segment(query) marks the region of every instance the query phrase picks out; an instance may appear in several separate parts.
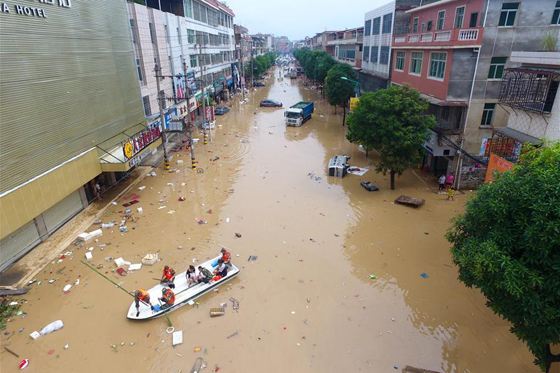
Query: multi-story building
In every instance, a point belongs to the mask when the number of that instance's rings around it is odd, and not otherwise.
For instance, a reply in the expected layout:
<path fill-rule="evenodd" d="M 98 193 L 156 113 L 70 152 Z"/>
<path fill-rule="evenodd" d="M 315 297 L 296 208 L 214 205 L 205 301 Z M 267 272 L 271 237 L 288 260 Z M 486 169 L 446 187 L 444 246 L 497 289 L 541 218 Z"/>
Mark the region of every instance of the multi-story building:
<path fill-rule="evenodd" d="M 267 43 L 266 38 L 258 34 L 254 34 L 256 35 L 251 35 L 252 43 L 252 54 L 254 57 L 262 55 L 266 53 L 267 53 Z"/>
<path fill-rule="evenodd" d="M 517 107 L 506 104 L 514 95 L 509 94 L 509 98 L 502 96 L 503 78 L 507 78 L 509 86 L 518 86 L 508 79 L 516 75 L 505 76 L 508 69 L 518 68 L 523 61 L 522 55 L 530 55 L 534 52 L 543 57 L 542 64 L 538 64 L 534 58 L 526 60 L 534 73 L 540 65 L 543 70 L 549 70 L 551 66 L 545 54 L 539 53 L 546 50 L 559 50 L 560 28 L 560 3 L 556 0 L 535 0 L 507 1 L 487 1 L 483 26 L 484 30 L 472 91 L 472 96 L 469 104 L 464 134 L 464 147 L 467 152 L 481 156 L 485 160 L 484 144 L 501 128 L 510 126 L 509 122 L 518 116 L 528 119 L 533 125 L 534 132 L 526 133 L 540 136 L 546 133 L 536 130 L 540 126 L 536 123 L 544 121 L 550 123 L 549 132 L 554 126 L 550 120 L 552 114 L 544 110 L 540 112 L 525 109 L 520 111 Z M 537 82 L 541 80 L 539 75 L 529 74 L 524 77 L 529 81 Z M 556 83 L 557 79 L 550 79 L 553 91 Z M 546 79 L 542 79 L 542 83 L 550 81 L 547 74 Z"/>
<path fill-rule="evenodd" d="M 20 2 L 9 0 L 3 3 L 2 24 L 2 42 L 0 46 L 0 160 L 0 270 L 4 269 L 50 235 L 94 200 L 98 191 L 96 185 L 103 189 L 119 180 L 147 154 L 161 143 L 161 127 L 146 127 L 138 82 L 126 7 L 125 3 L 111 0 L 81 1 L 34 2 L 34 17 L 22 15 L 20 11 L 27 12 Z M 103 160 L 110 152 L 111 161 Z"/>
<path fill-rule="evenodd" d="M 239 63 L 239 71 L 242 76 L 241 79 L 241 86 L 244 87 L 245 85 L 244 76 L 245 66 L 250 63 L 252 56 L 252 38 L 248 33 L 248 29 L 243 26 L 239 25 L 234 25 L 235 40 L 236 46 L 236 58 Z"/>
<path fill-rule="evenodd" d="M 393 29 L 397 29 L 401 33 L 406 32 L 409 20 L 405 12 L 420 4 L 420 0 L 397 0 L 392 1 L 365 14 L 362 61 L 362 69 L 359 74 L 359 78 L 362 91 L 374 91 L 381 88 L 386 88 L 390 78 L 391 68 L 391 50 Z"/>
<path fill-rule="evenodd" d="M 435 115 L 437 124 L 430 139 L 425 145 L 427 152 L 424 166 L 437 175 L 453 171 L 458 163 L 457 150 L 463 142 L 461 136 L 464 130 L 470 96 L 477 64 L 478 51 L 482 44 L 485 0 L 439 0 L 405 11 L 408 16 L 408 28 L 394 31 L 392 53 L 391 80 L 393 84 L 406 85 L 418 90 L 430 104 L 430 112 Z"/>
<path fill-rule="evenodd" d="M 180 124 L 172 118 L 180 118 L 196 110 L 197 114 L 201 114 L 199 108 L 202 102 L 202 86 L 205 86 L 205 95 L 219 101 L 227 98 L 229 92 L 239 84 L 238 66 L 235 57 L 235 45 L 233 21 L 234 13 L 226 6 L 220 2 L 207 0 L 186 0 L 182 7 L 171 1 L 161 1 L 147 6 L 129 2 L 130 23 L 134 42 L 139 79 L 146 117 L 155 123 L 159 123 L 160 102 L 166 114 L 164 128 L 171 130 L 180 130 Z M 160 89 L 158 93 L 155 65 L 159 67 L 159 74 L 164 78 L 159 80 Z"/>
<path fill-rule="evenodd" d="M 357 69 L 360 69 L 362 64 L 362 50 L 364 27 L 356 28 L 332 32 L 326 33 L 326 51 L 334 57 L 337 61 L 346 63 Z"/>
<path fill-rule="evenodd" d="M 281 36 L 279 37 L 275 37 L 274 40 L 274 50 L 278 53 L 283 54 L 287 54 L 291 52 L 291 43 L 287 36 Z"/>

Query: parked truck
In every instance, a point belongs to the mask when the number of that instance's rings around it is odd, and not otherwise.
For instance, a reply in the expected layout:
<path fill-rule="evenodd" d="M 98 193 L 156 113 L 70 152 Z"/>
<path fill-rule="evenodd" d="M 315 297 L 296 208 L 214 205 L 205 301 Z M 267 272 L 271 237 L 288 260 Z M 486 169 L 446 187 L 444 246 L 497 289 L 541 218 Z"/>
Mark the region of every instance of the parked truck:
<path fill-rule="evenodd" d="M 286 125 L 291 126 L 300 126 L 306 121 L 311 118 L 314 110 L 314 102 L 309 102 L 301 101 L 290 107 L 284 113 Z"/>

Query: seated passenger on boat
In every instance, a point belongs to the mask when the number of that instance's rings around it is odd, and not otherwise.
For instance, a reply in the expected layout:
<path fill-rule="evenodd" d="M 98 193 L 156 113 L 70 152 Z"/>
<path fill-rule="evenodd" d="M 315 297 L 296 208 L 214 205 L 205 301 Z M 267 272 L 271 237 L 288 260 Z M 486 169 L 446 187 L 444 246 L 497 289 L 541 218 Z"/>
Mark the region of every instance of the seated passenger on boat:
<path fill-rule="evenodd" d="M 176 286 L 174 285 L 175 275 L 175 270 L 172 268 L 166 265 L 164 268 L 161 280 L 161 283 L 168 286 L 172 289 Z"/>
<path fill-rule="evenodd" d="M 201 266 L 198 267 L 199 272 L 198 281 L 204 283 L 209 283 L 213 276 L 213 274 L 207 269 Z"/>
<path fill-rule="evenodd" d="M 163 288 L 162 291 L 162 297 L 158 299 L 162 302 L 163 302 L 162 307 L 162 309 L 171 307 L 175 302 L 175 295 L 173 291 L 171 289 L 167 288 Z"/>
<path fill-rule="evenodd" d="M 192 265 L 190 265 L 186 272 L 187 286 L 189 287 L 198 283 L 199 281 L 199 277 L 196 273 L 196 270 L 194 266 Z"/>
<path fill-rule="evenodd" d="M 149 304 L 151 309 L 153 310 L 154 308 L 152 304 L 150 302 L 150 298 L 149 294 L 146 290 L 142 289 L 139 289 L 135 291 L 134 296 L 135 300 L 135 304 L 137 311 L 136 317 L 137 316 L 138 318 L 139 314 L 139 306 L 140 302 L 146 303 Z"/>
<path fill-rule="evenodd" d="M 217 268 L 214 270 L 214 274 L 215 276 L 213 278 L 214 281 L 218 281 L 219 280 L 227 275 L 228 267 L 228 265 L 221 259 L 219 259 Z"/>

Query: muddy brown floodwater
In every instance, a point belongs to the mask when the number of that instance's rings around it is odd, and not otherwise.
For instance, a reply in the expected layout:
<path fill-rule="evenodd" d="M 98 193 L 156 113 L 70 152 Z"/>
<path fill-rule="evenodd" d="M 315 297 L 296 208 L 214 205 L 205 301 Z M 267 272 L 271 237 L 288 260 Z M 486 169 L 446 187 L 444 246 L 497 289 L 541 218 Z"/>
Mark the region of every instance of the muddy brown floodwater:
<path fill-rule="evenodd" d="M 137 195 L 144 214 L 135 214 L 136 222 L 128 224 L 129 231 L 121 234 L 118 229 L 106 229 L 96 243 L 59 249 L 74 252 L 60 263 L 51 263 L 39 274 L 22 308 L 28 315 L 13 318 L 2 337 L 2 345 L 31 360 L 27 372 L 188 372 L 199 355 L 209 364 L 205 372 L 398 372 L 407 365 L 443 372 L 514 373 L 538 372 L 526 347 L 508 331 L 509 325 L 489 310 L 478 290 L 468 289 L 459 282 L 444 235 L 451 218 L 462 211 L 469 194 L 458 194 L 455 201 L 446 201 L 418 172 L 408 171 L 397 180 L 397 191 L 389 191 L 387 178 L 371 170 L 362 177 L 351 175 L 339 180 L 325 176 L 327 162 L 334 154 L 350 154 L 352 165 L 372 167 L 372 161 L 345 140 L 341 117 L 333 115 L 333 109 L 320 100 L 317 92 L 303 87 L 300 82 L 270 77 L 267 86 L 252 93 L 247 104 L 233 103 L 231 112 L 219 118 L 210 145 L 197 144 L 195 154 L 204 173 L 192 173 L 188 153 L 175 153 L 172 163 L 177 172 L 167 173 L 157 169 L 157 176 L 142 179 L 121 200 L 107 209 L 102 221 L 119 221 L 126 201 Z M 182 272 L 194 258 L 201 260 L 215 256 L 222 245 L 231 249 L 234 262 L 242 269 L 239 276 L 216 292 L 200 297 L 198 307 L 185 306 L 169 315 L 175 329 L 184 331 L 184 344 L 172 348 L 165 318 L 133 323 L 125 318 L 132 299 L 79 262 L 88 247 L 94 247 L 92 264 L 104 266 L 102 271 L 129 290 L 153 286 L 164 262 Z M 314 117 L 301 128 L 285 128 L 282 109 L 258 108 L 259 100 L 268 97 L 281 100 L 286 107 L 302 99 L 316 101 Z M 159 252 L 162 262 L 121 277 L 112 271 L 116 268 L 105 257 L 121 257 L 136 263 L 148 252 Z M 426 199 L 426 204 L 417 211 L 391 202 L 402 193 Z M 64 321 L 64 328 L 35 341 L 28 334 L 59 318 Z M 2 350 L 1 372 L 17 372 L 18 359 Z M 208 309 L 229 302 L 225 317 L 209 318 Z M 382 191 L 370 193 L 361 188 L 358 181 L 367 179 L 379 185 Z M 61 288 L 79 278 L 81 283 L 64 294 Z M 230 296 L 240 300 L 239 312 L 231 310 Z M 249 255 L 259 257 L 248 263 Z M 208 221 L 198 225 L 196 218 Z"/>

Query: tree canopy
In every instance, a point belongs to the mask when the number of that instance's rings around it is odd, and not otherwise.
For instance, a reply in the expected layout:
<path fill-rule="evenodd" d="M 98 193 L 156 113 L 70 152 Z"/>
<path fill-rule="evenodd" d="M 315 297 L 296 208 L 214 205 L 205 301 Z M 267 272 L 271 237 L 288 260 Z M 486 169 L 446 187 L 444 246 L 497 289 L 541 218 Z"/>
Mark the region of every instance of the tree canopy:
<path fill-rule="evenodd" d="M 342 79 L 343 77 L 354 80 L 356 79 L 354 71 L 350 65 L 340 63 L 336 63 L 327 73 L 325 81 L 325 86 L 328 103 L 335 106 L 341 106 L 345 108 L 349 98 L 353 96 L 355 91 L 355 86 L 352 82 Z"/>
<path fill-rule="evenodd" d="M 245 65 L 245 77 L 251 76 L 251 68 L 253 68 L 253 77 L 259 78 L 274 64 L 276 57 L 275 53 L 270 52 L 265 54 L 257 56 L 258 57 L 253 58 L 252 64 L 250 62 Z"/>
<path fill-rule="evenodd" d="M 512 324 L 511 331 L 526 343 L 536 358 L 535 362 L 544 370 L 548 370 L 552 361 L 560 361 L 560 355 L 552 355 L 549 345 L 560 343 L 560 142 L 550 147 L 531 150 L 526 153 L 512 170 L 499 175 L 493 183 L 482 186 L 474 198 L 468 202 L 465 213 L 456 220 L 447 235 L 448 240 L 453 244 L 452 253 L 455 264 L 459 267 L 459 279 L 468 286 L 479 288 L 486 297 L 489 307 Z"/>
<path fill-rule="evenodd" d="M 435 126 L 435 117 L 426 114 L 429 104 L 421 98 L 417 91 L 402 86 L 392 86 L 386 89 L 381 89 L 374 92 L 362 94 L 357 108 L 349 115 L 347 139 L 352 142 L 363 145 L 366 150 L 374 149 L 379 153 L 380 159 L 376 166 L 376 171 L 385 173 L 390 171 L 391 179 L 391 189 L 395 188 L 394 174 L 400 175 L 406 169 L 414 166 L 419 162 L 422 144 L 429 138 L 429 130 Z"/>
<path fill-rule="evenodd" d="M 336 62 L 329 54 L 324 51 L 316 50 L 311 50 L 307 48 L 295 50 L 294 55 L 303 69 L 306 77 L 321 84 L 323 83 L 330 68 L 336 64 Z"/>

